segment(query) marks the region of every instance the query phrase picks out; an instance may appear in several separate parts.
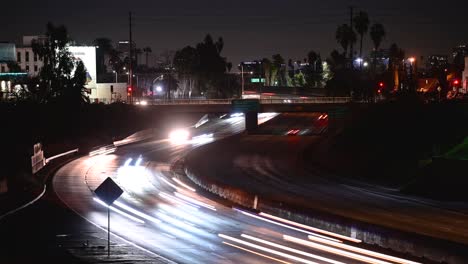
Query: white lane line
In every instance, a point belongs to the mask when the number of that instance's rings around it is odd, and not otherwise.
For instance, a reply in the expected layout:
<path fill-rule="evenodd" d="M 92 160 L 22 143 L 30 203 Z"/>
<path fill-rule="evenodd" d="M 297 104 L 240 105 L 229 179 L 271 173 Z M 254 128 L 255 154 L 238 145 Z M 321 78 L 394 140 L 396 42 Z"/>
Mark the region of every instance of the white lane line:
<path fill-rule="evenodd" d="M 274 247 L 287 251 L 297 254 L 323 261 L 334 264 L 345 264 L 345 263 L 328 258 L 322 257 L 318 255 L 306 252 L 289 247 L 276 243 L 261 239 L 251 236 L 243 234 L 241 236 L 248 239 Z"/>
<path fill-rule="evenodd" d="M 303 263 L 310 264 L 319 264 L 316 262 L 310 261 L 305 259 L 288 254 L 275 250 L 268 248 L 255 244 L 239 239 L 229 236 L 222 234 L 218 234 L 218 236 L 224 239 L 232 241 L 241 244 L 254 248 L 258 249 L 262 251 L 266 252 L 279 256 L 283 257 Z"/>
<path fill-rule="evenodd" d="M 195 192 L 197 191 L 193 188 L 184 183 L 178 179 L 174 177 L 172 179 L 177 183 L 180 185 L 193 192 Z"/>
<path fill-rule="evenodd" d="M 45 194 L 46 190 L 46 185 L 44 185 L 43 190 L 40 194 L 31 201 L 21 206 L 6 213 L 0 216 L 0 220 L 7 216 L 15 213 L 33 204 L 41 198 Z"/>
<path fill-rule="evenodd" d="M 267 258 L 284 264 L 292 264 L 292 263 L 281 260 L 270 256 L 265 255 L 256 251 L 250 250 L 240 246 L 236 245 L 224 241 L 221 243 L 228 245 L 242 250 L 253 254 Z"/>
<path fill-rule="evenodd" d="M 247 212 L 244 211 L 236 208 L 233 208 L 233 210 L 237 211 L 245 215 L 264 221 L 270 223 L 287 228 L 293 230 L 315 236 L 319 237 L 333 241 L 340 243 L 342 243 L 342 241 L 332 238 L 320 235 L 312 232 L 297 228 L 284 224 L 265 218 L 258 216 L 258 215 Z"/>

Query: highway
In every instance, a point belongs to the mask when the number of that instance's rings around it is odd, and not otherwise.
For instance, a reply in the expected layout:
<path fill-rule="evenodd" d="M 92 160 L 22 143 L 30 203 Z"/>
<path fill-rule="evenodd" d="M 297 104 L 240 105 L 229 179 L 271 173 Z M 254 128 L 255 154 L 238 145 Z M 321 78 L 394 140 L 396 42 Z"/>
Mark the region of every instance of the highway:
<path fill-rule="evenodd" d="M 81 157 L 67 164 L 58 171 L 53 180 L 53 186 L 57 195 L 66 205 L 91 223 L 106 231 L 107 225 L 107 206 L 101 203 L 93 193 L 100 183 L 111 176 L 125 192 L 111 207 L 111 229 L 113 243 L 118 243 L 117 236 L 152 255 L 160 261 L 168 263 L 361 263 L 419 263 L 419 262 L 382 254 L 366 246 L 364 250 L 359 240 L 291 222 L 269 215 L 253 213 L 206 198 L 196 186 L 185 178 L 178 178 L 170 167 L 192 149 L 220 138 L 241 132 L 244 128 L 244 119 L 240 116 L 228 116 L 222 119 L 210 122 L 197 129 L 194 139 L 181 142 L 176 142 L 166 139 L 156 139 L 117 148 L 114 153 Z M 258 122 L 263 122 L 276 116 L 274 114 L 260 114 Z"/>

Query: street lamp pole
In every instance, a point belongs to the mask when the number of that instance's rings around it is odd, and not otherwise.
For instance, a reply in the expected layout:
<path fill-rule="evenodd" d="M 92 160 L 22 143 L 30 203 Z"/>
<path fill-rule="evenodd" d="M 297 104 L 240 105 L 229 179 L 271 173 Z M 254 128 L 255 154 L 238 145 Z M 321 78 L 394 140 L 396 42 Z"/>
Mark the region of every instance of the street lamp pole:
<path fill-rule="evenodd" d="M 118 75 L 117 71 L 114 70 L 113 72 L 115 73 L 115 83 L 119 82 L 118 81 Z"/>
<path fill-rule="evenodd" d="M 241 99 L 243 98 L 244 88 L 244 75 L 243 66 L 241 63 L 241 77 L 242 81 L 241 90 Z"/>

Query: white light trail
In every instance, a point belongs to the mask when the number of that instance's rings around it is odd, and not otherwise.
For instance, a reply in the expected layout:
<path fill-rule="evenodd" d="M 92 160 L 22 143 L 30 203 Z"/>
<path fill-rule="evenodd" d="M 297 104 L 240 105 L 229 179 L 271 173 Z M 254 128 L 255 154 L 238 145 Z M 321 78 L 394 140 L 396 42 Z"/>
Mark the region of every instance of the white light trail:
<path fill-rule="evenodd" d="M 129 166 L 129 165 L 133 159 L 132 158 L 128 158 L 124 164 L 124 166 Z"/>
<path fill-rule="evenodd" d="M 239 246 L 223 241 L 222 243 L 228 245 L 242 250 L 253 254 L 267 258 L 281 263 L 288 264 L 292 264 L 292 263 L 281 260 L 270 256 L 265 255 L 256 251 L 250 250 L 243 247 Z"/>
<path fill-rule="evenodd" d="M 359 253 L 370 256 L 375 257 L 386 260 L 403 264 L 419 264 L 419 263 L 404 259 L 376 252 L 348 245 L 336 243 L 332 241 L 328 241 L 318 238 L 311 236 L 307 236 L 310 240 L 318 242 L 332 246 Z"/>
<path fill-rule="evenodd" d="M 293 242 L 299 244 L 323 251 L 338 255 L 352 259 L 367 263 L 376 264 L 392 264 L 389 262 L 385 261 L 365 256 L 349 252 L 324 245 L 304 240 L 290 236 L 286 235 L 283 235 L 283 238 L 287 241 Z"/>
<path fill-rule="evenodd" d="M 97 198 L 94 197 L 93 200 L 107 208 L 109 208 L 113 211 L 118 213 L 132 220 L 142 224 L 146 224 L 145 223 L 144 221 L 126 213 L 112 206 L 110 206 L 105 203 L 101 200 Z"/>
<path fill-rule="evenodd" d="M 241 236 L 248 239 L 268 245 L 281 249 L 294 253 L 302 255 L 308 257 L 323 261 L 334 264 L 344 264 L 346 263 L 327 258 L 306 252 L 282 245 L 265 240 L 261 239 L 248 235 L 242 234 Z"/>
<path fill-rule="evenodd" d="M 177 192 L 174 192 L 175 196 L 180 198 L 188 202 L 193 203 L 200 206 L 204 207 L 211 210 L 216 211 L 216 208 L 213 206 L 202 202 L 184 195 Z"/>
<path fill-rule="evenodd" d="M 146 214 L 136 210 L 118 201 L 115 201 L 114 204 L 119 207 L 130 212 L 143 218 L 152 222 L 157 223 L 157 224 L 161 222 L 160 220 Z"/>
<path fill-rule="evenodd" d="M 160 177 L 160 179 L 170 186 L 177 190 L 183 189 L 171 183 L 163 177 Z"/>
<path fill-rule="evenodd" d="M 140 166 L 140 165 L 142 161 L 142 157 L 140 156 L 137 160 L 135 164 L 135 166 Z"/>
<path fill-rule="evenodd" d="M 324 230 L 312 227 L 295 222 L 275 216 L 265 213 L 261 212 L 260 215 L 277 221 L 283 222 L 287 224 L 293 225 L 301 228 L 310 230 L 315 232 L 320 233 L 331 236 L 341 239 L 357 243 L 361 243 L 362 241 L 361 240 L 342 235 Z"/>
<path fill-rule="evenodd" d="M 283 257 L 303 263 L 310 264 L 318 264 L 318 263 L 301 258 L 288 254 L 275 250 L 258 245 L 239 239 L 222 234 L 218 234 L 219 237 L 232 241 L 251 247 L 258 249 L 262 251 L 270 253 L 279 256 Z"/>
<path fill-rule="evenodd" d="M 195 192 L 197 191 L 193 188 L 182 182 L 178 179 L 174 177 L 172 179 L 177 183 L 180 185 L 193 192 Z"/>
<path fill-rule="evenodd" d="M 232 208 L 235 210 L 242 213 L 242 214 L 261 220 L 267 222 L 284 227 L 290 229 L 310 235 L 321 237 L 326 239 L 341 243 L 342 241 L 324 236 L 319 235 L 302 229 L 296 228 L 291 226 L 276 222 L 272 220 L 261 217 L 255 214 L 249 213 L 236 208 Z"/>

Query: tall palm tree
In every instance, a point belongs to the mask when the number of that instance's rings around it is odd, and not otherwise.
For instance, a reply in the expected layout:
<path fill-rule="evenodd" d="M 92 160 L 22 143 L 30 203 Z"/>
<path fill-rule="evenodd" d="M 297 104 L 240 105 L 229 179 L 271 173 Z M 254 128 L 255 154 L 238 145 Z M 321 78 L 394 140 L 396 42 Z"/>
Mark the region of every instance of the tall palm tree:
<path fill-rule="evenodd" d="M 151 47 L 146 46 L 148 47 L 143 48 L 143 52 L 145 53 L 146 61 L 146 65 L 148 68 L 148 54 L 151 53 L 152 53 L 152 51 Z"/>
<path fill-rule="evenodd" d="M 354 18 L 354 25 L 355 29 L 360 36 L 360 58 L 362 59 L 362 52 L 363 40 L 364 36 L 368 31 L 369 23 L 369 18 L 367 13 L 362 11 L 360 11 Z M 361 67 L 362 65 L 362 60 L 361 61 Z"/>
<path fill-rule="evenodd" d="M 349 44 L 357 42 L 356 41 L 356 35 L 354 31 L 349 25 L 345 24 L 338 26 L 335 37 L 337 41 L 342 47 L 344 51 L 345 56 L 346 56 Z"/>
<path fill-rule="evenodd" d="M 376 63 L 376 60 L 377 52 L 381 44 L 384 37 L 385 37 L 386 33 L 385 29 L 383 25 L 379 23 L 375 23 L 371 26 L 370 31 L 370 36 L 374 45 L 374 67 Z"/>

